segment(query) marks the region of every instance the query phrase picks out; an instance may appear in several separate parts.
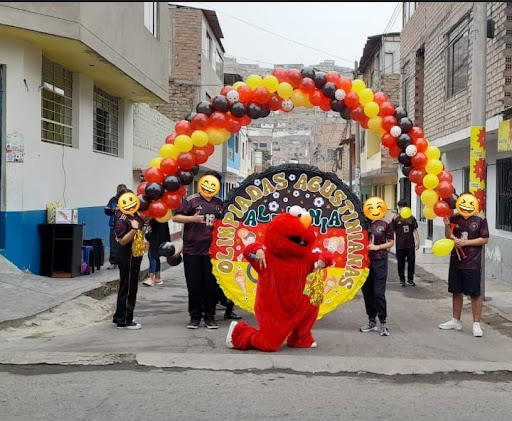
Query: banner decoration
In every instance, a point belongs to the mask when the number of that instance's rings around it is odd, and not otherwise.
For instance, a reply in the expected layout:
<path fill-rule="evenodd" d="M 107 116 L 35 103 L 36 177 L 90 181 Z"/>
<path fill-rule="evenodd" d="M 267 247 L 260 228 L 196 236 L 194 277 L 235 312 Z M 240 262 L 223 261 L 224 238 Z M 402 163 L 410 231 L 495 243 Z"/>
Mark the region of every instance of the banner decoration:
<path fill-rule="evenodd" d="M 319 319 L 343 303 L 354 298 L 368 276 L 369 261 L 367 247 L 369 243 L 366 219 L 359 200 L 335 174 L 322 172 L 316 167 L 298 164 L 285 164 L 270 168 L 263 173 L 250 175 L 238 188 L 232 190 L 225 202 L 224 217 L 215 224 L 210 252 L 215 275 L 226 296 L 242 309 L 254 313 L 254 304 L 257 285 L 257 274 L 243 257 L 243 249 L 249 244 L 257 240 L 262 242 L 266 226 L 275 215 L 287 211 L 292 205 L 298 205 L 308 210 L 313 219 L 313 223 L 317 236 L 315 247 L 318 251 L 329 250 L 335 255 L 335 265 L 321 270 L 324 284 L 324 298 L 319 310 Z M 305 293 L 308 293 L 308 287 L 313 279 L 313 274 L 309 274 Z"/>

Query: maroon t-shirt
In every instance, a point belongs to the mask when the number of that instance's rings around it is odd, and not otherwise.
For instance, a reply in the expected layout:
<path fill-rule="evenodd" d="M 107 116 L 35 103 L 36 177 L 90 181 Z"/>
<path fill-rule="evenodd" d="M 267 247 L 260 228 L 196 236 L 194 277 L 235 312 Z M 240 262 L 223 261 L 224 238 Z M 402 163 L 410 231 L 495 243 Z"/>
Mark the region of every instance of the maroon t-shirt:
<path fill-rule="evenodd" d="M 139 223 L 139 227 L 142 229 L 144 225 L 144 220 L 136 213 L 132 215 L 124 214 L 118 209 L 115 214 L 114 219 L 114 228 L 115 234 L 117 239 L 120 239 L 126 235 L 132 228 L 131 224 L 131 220 L 136 219 Z M 131 251 L 132 241 L 124 246 L 119 244 L 119 252 L 123 257 L 127 257 L 131 256 Z"/>
<path fill-rule="evenodd" d="M 187 223 L 183 224 L 183 254 L 188 255 L 208 255 L 212 237 L 215 219 L 221 219 L 222 215 L 223 201 L 217 197 L 213 197 L 209 202 L 199 194 L 195 193 L 185 198 L 182 202 L 180 208 L 175 211 L 173 215 L 183 215 L 190 216 L 198 213 L 205 216 L 205 223 Z"/>
<path fill-rule="evenodd" d="M 396 234 L 396 241 L 395 245 L 396 249 L 406 249 L 415 248 L 414 233 L 413 235 L 414 230 L 418 228 L 417 219 L 413 216 L 405 219 L 398 215 L 393 219 L 392 224 L 393 229 Z"/>
<path fill-rule="evenodd" d="M 384 220 L 380 219 L 372 222 L 369 230 L 370 236 L 370 242 L 376 245 L 380 245 L 394 239 L 394 234 L 393 229 L 391 224 Z M 385 259 L 388 255 L 389 249 L 381 250 L 369 251 L 369 259 L 372 260 Z"/>
<path fill-rule="evenodd" d="M 489 234 L 487 220 L 479 215 L 474 215 L 466 219 L 459 214 L 455 214 L 450 217 L 450 224 L 456 224 L 453 231 L 453 235 L 460 239 L 469 240 L 482 237 L 483 238 L 488 238 Z M 481 269 L 481 258 L 482 246 L 466 246 L 462 248 L 466 256 L 465 259 L 459 250 L 460 260 L 457 253 L 458 249 L 454 248 L 451 253 L 450 263 L 450 267 L 460 269 Z"/>

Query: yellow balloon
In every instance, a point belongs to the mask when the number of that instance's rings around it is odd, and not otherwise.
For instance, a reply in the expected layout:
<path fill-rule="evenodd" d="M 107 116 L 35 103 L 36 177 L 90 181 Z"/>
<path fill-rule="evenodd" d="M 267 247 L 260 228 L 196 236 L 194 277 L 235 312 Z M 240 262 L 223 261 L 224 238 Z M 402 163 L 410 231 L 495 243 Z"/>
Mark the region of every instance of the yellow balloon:
<path fill-rule="evenodd" d="M 232 85 L 233 89 L 237 90 L 239 86 L 245 85 L 245 82 L 241 81 L 237 81 L 239 82 L 236 82 Z"/>
<path fill-rule="evenodd" d="M 176 159 L 179 155 L 180 151 L 172 144 L 164 144 L 160 149 L 160 156 L 163 158 L 171 158 Z"/>
<path fill-rule="evenodd" d="M 401 208 L 399 215 L 404 219 L 407 219 L 411 217 L 412 215 L 412 210 L 408 207 L 405 207 Z"/>
<path fill-rule="evenodd" d="M 194 146 L 201 147 L 206 146 L 209 140 L 208 135 L 205 131 L 201 130 L 194 130 L 194 131 L 191 136 L 191 139 Z"/>
<path fill-rule="evenodd" d="M 174 145 L 178 151 L 182 152 L 186 152 L 190 151 L 193 147 L 193 145 L 191 137 L 187 135 L 182 134 L 177 136 L 174 142 Z"/>
<path fill-rule="evenodd" d="M 152 167 L 156 168 L 160 168 L 160 164 L 163 158 L 161 157 L 154 157 L 150 162 L 149 166 Z"/>
<path fill-rule="evenodd" d="M 444 238 L 437 241 L 433 244 L 432 249 L 433 254 L 438 257 L 442 257 L 446 256 L 451 253 L 455 245 L 453 240 L 451 239 Z"/>
<path fill-rule="evenodd" d="M 263 86 L 263 81 L 262 77 L 258 75 L 252 74 L 253 75 L 249 75 L 246 80 L 246 84 L 254 90 L 258 87 Z"/>
<path fill-rule="evenodd" d="M 425 153 L 428 158 L 431 159 L 439 159 L 441 155 L 441 152 L 439 148 L 435 146 L 428 146 L 428 147 Z"/>
<path fill-rule="evenodd" d="M 438 159 L 429 159 L 426 165 L 425 164 L 425 169 L 426 173 L 436 175 L 442 172 L 444 168 L 443 163 Z"/>
<path fill-rule="evenodd" d="M 435 213 L 432 207 L 424 207 L 423 212 L 424 217 L 427 219 L 431 220 L 435 219 L 437 215 Z"/>
<path fill-rule="evenodd" d="M 226 141 L 230 137 L 230 133 L 229 131 L 225 129 L 215 128 L 207 128 L 206 131 L 208 135 L 209 139 L 209 143 L 213 144 L 214 145 L 220 145 Z"/>
<path fill-rule="evenodd" d="M 367 117 L 370 118 L 376 117 L 379 113 L 380 109 L 378 104 L 375 102 L 371 101 L 364 106 L 364 112 Z"/>
<path fill-rule="evenodd" d="M 172 211 L 168 209 L 167 214 L 160 218 L 155 218 L 158 222 L 163 223 L 167 222 L 171 219 L 172 215 Z"/>
<path fill-rule="evenodd" d="M 374 97 L 374 94 L 372 90 L 368 88 L 366 88 L 364 89 L 358 93 L 359 99 L 359 101 L 363 106 L 367 104 L 372 101 L 373 101 Z"/>
<path fill-rule="evenodd" d="M 428 189 L 434 190 L 438 185 L 439 183 L 439 177 L 438 179 L 437 175 L 431 174 L 427 174 L 423 177 L 422 181 L 423 185 Z"/>
<path fill-rule="evenodd" d="M 275 76 L 271 75 L 268 75 L 263 78 L 263 85 L 268 91 L 272 93 L 276 92 L 279 86 L 279 81 Z"/>
<path fill-rule="evenodd" d="M 292 95 L 294 90 L 292 86 L 292 85 L 287 82 L 281 82 L 277 88 L 277 92 L 278 96 L 282 99 L 289 99 Z"/>
<path fill-rule="evenodd" d="M 427 207 L 432 208 L 438 200 L 439 198 L 437 192 L 431 189 L 427 189 L 422 192 L 422 193 L 420 198 L 422 203 Z"/>
<path fill-rule="evenodd" d="M 368 126 L 369 130 L 370 130 L 377 133 L 382 129 L 382 117 L 378 116 L 374 117 L 373 117 L 368 120 Z"/>
<path fill-rule="evenodd" d="M 366 88 L 366 85 L 364 81 L 360 79 L 356 79 L 352 81 L 352 91 L 358 93 L 362 91 Z"/>
<path fill-rule="evenodd" d="M 306 93 L 305 98 L 305 102 L 304 107 L 308 109 L 310 109 L 314 108 L 314 107 L 313 103 L 312 105 L 309 99 L 309 97 Z"/>
<path fill-rule="evenodd" d="M 306 101 L 306 97 L 307 95 L 299 89 L 294 89 L 294 90 L 290 99 L 291 99 L 295 107 L 300 107 L 305 105 Z"/>

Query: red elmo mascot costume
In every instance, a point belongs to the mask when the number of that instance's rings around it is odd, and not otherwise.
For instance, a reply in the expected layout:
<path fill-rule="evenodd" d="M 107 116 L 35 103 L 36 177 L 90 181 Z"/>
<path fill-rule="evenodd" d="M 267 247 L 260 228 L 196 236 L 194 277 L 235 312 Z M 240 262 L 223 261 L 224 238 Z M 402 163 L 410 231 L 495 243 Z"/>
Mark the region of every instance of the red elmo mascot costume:
<path fill-rule="evenodd" d="M 299 206 L 292 206 L 289 212 L 276 216 L 269 224 L 265 233 L 265 244 L 253 243 L 247 246 L 244 251 L 244 256 L 258 273 L 258 280 L 254 310 L 259 329 L 249 326 L 246 321 L 231 322 L 226 339 L 227 347 L 242 350 L 255 349 L 268 352 L 276 352 L 285 341 L 289 347 L 305 348 L 317 346 L 311 332 L 318 315 L 319 307 L 311 304 L 309 296 L 304 294 L 307 275 L 315 270 L 315 266 L 322 268 L 333 264 L 333 255 L 329 252 L 313 253 L 315 233 L 311 224 L 311 217 L 307 211 Z"/>

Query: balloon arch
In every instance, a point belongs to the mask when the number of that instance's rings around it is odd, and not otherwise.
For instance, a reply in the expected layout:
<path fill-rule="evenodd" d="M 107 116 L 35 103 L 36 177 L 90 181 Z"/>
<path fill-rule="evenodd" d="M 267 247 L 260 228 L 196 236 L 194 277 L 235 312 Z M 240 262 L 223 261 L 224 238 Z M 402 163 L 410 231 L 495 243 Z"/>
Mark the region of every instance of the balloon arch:
<path fill-rule="evenodd" d="M 215 147 L 224 143 L 235 133 L 256 119 L 264 118 L 272 112 L 290 112 L 297 107 L 312 109 L 318 106 L 321 110 L 338 112 L 343 119 L 356 121 L 365 129 L 375 133 L 391 156 L 399 161 L 403 173 L 415 186 L 415 191 L 424 205 L 423 214 L 428 220 L 451 215 L 455 198 L 452 175 L 445 168 L 440 159 L 441 153 L 438 147 L 429 144 L 422 129 L 414 124 L 403 107 L 395 107 L 384 92 L 374 92 L 360 79 L 351 80 L 334 71 L 325 73 L 306 67 L 300 70 L 276 68 L 271 75 L 260 76 L 255 74 L 248 76 L 244 82 L 237 82 L 230 86 L 224 86 L 218 95 L 208 101 L 203 101 L 196 105 L 196 112 L 175 123 L 175 133 L 169 135 L 160 150 L 160 156 L 153 158 L 144 173 L 144 180 L 137 186 L 137 193 L 141 203 L 140 212 L 163 222 L 170 220 L 173 211 L 179 207 L 186 192 L 185 186 L 191 183 L 199 170 L 199 165 L 204 164 L 214 151 Z"/>

